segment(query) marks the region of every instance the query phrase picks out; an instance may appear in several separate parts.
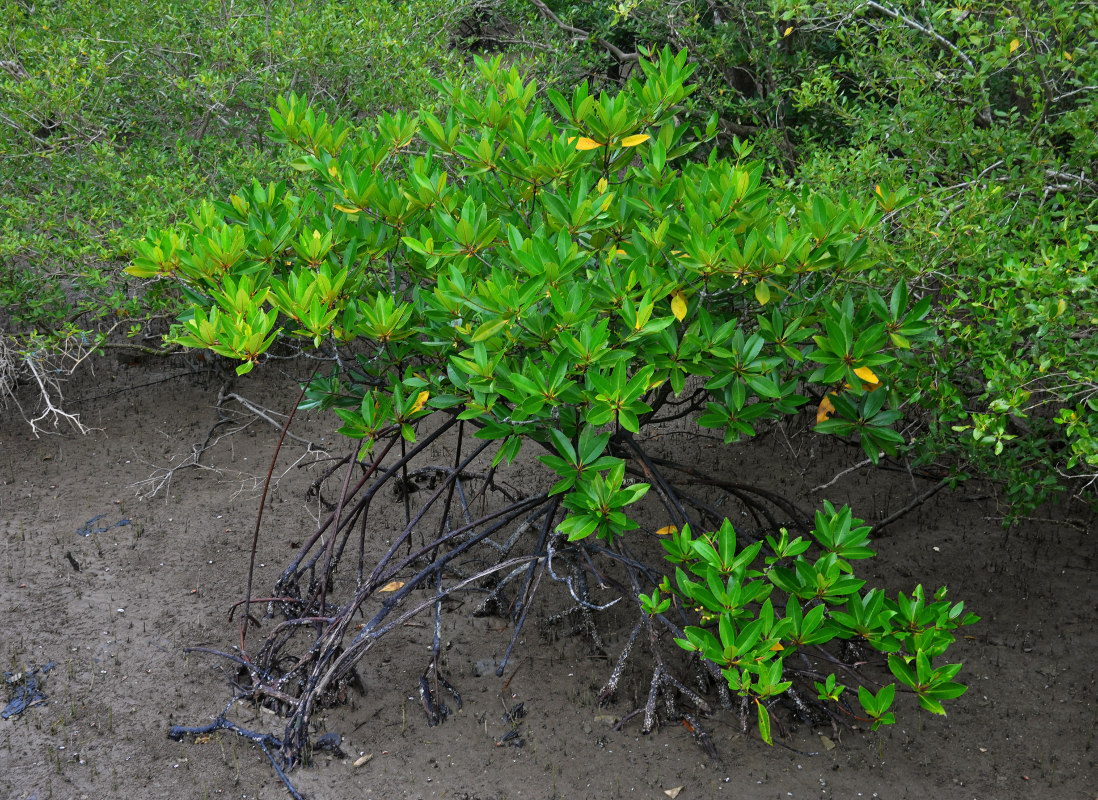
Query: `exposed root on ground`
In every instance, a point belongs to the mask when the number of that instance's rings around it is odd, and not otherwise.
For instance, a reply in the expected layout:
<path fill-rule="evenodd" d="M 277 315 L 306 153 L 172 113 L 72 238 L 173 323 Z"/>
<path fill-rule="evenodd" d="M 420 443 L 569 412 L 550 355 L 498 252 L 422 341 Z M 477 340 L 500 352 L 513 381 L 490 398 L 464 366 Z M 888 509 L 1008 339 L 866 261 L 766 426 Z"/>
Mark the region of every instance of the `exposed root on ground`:
<path fill-rule="evenodd" d="M 72 374 L 92 352 L 89 346 L 74 342 L 70 346 L 57 348 L 45 355 L 18 350 L 9 338 L 0 336 L 0 406 L 7 407 L 9 402 L 16 407 L 35 437 L 71 430 L 83 435 L 94 429 L 82 423 L 78 415 L 65 410 L 64 396 L 61 386 L 62 378 Z M 15 391 L 19 383 L 31 384 L 36 398 L 33 410 L 25 410 Z"/>
<path fill-rule="evenodd" d="M 634 539 L 568 541 L 556 531 L 566 512 L 557 496 L 518 493 L 498 480 L 495 470 L 485 465 L 491 442 L 469 439 L 465 423 L 451 416 L 409 446 L 396 428 L 380 432 L 370 459 L 359 461 L 353 453 L 334 459 L 310 491 L 319 496 L 325 484 L 337 487 L 317 525 L 267 593 L 244 598 L 230 609 L 230 619 L 239 614 L 239 643 L 230 651 L 210 651 L 236 664 L 235 702 L 266 708 L 283 718 L 281 733 L 259 743 L 277 757 L 281 777 L 310 757 L 313 720 L 320 709 L 348 701 L 350 691 L 362 685 L 357 668 L 378 642 L 420 615 L 429 615 L 430 650 L 414 687 L 428 725 L 437 725 L 462 706 L 461 689 L 451 683 L 445 671 L 441 624 L 448 598 L 471 593 L 479 596 L 473 614 L 500 614 L 514 624 L 511 639 L 495 674 L 502 676 L 540 595 L 552 586 L 565 608 L 542 619 L 545 626 L 571 621 L 611 666 L 598 702 L 612 704 L 632 663 L 648 674 L 643 702 L 623 715 L 618 729 L 638 717 L 643 734 L 667 723 L 682 723 L 712 758 L 717 749 L 699 721 L 718 705 L 747 717 L 748 708 L 734 700 L 719 665 L 675 646 L 688 624 L 699 624 L 677 600 L 664 613 L 646 613 L 640 596 L 662 583 L 671 566 L 657 556 L 652 564 L 630 546 Z M 717 522 L 734 513 L 752 516 L 758 528 L 741 532 L 745 541 L 759 542 L 782 526 L 807 530 L 808 518 L 794 503 L 772 491 L 712 476 L 652 454 L 630 436 L 618 434 L 610 445 L 652 487 L 675 525 Z M 815 724 L 846 725 L 843 714 L 807 697 L 818 670 L 802 653 L 803 665 L 790 664 L 789 674 L 797 684 L 787 700 L 792 715 Z M 367 557 L 371 510 L 378 502 L 404 503 L 406 524 L 380 557 Z M 606 645 L 595 618 L 613 607 L 619 625 L 623 609 L 629 632 L 617 653 Z M 457 436 L 452 464 L 424 464 L 429 448 L 446 434 Z M 856 662 L 825 653 L 827 661 L 847 667 Z M 252 628 L 266 627 L 261 638 L 248 640 Z M 779 735 L 787 728 L 776 720 Z"/>

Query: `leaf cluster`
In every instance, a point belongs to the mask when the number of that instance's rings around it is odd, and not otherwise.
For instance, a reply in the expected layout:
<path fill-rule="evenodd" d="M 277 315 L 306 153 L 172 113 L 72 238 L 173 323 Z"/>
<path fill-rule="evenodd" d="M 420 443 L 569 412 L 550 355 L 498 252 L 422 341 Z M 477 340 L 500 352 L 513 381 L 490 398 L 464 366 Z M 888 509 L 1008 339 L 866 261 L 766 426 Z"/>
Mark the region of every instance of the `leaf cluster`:
<path fill-rule="evenodd" d="M 719 665 L 734 692 L 754 703 L 761 738 L 772 741 L 767 701 L 791 688 L 800 671 L 790 658 L 802 650 L 817 648 L 837 640 L 852 640 L 887 656 L 889 670 L 898 683 L 916 695 L 923 709 L 945 715 L 942 701 L 960 696 L 967 688 L 954 680 L 961 664 L 932 665 L 954 641 L 955 629 L 979 621 L 973 613 L 964 614 L 964 602 L 948 603 L 944 586 L 928 599 L 921 584 L 908 596 L 901 592 L 894 600 L 876 588 L 863 593 L 865 582 L 855 577 L 852 562 L 874 556 L 868 540 L 869 529 L 845 507 L 838 509 L 828 503 L 816 515 L 811 540 L 790 537 L 786 530 L 743 546 L 727 519 L 719 530 L 695 537 L 688 526 L 672 531 L 662 543 L 669 559 L 676 566 L 674 583 L 665 578 L 661 588 L 641 599 L 648 614 L 664 613 L 671 607 L 672 597 L 701 613 L 702 626 L 687 626 L 678 645 Z M 875 693 L 865 685 L 858 686 L 859 703 L 873 728 L 896 721 L 891 709 L 897 685 L 891 682 Z M 845 687 L 837 684 L 835 673 L 813 682 L 820 701 L 833 703 L 846 711 L 840 699 Z"/>
<path fill-rule="evenodd" d="M 928 338 L 927 302 L 912 303 L 901 286 L 885 301 L 860 278 L 873 264 L 868 243 L 882 217 L 874 201 L 767 190 L 744 144 L 735 160 L 684 158 L 714 133 L 675 122 L 692 89 L 686 55 L 665 51 L 618 94 L 594 94 L 582 83 L 569 96 L 546 92 L 557 117 L 541 103 L 536 84 L 495 61 L 476 61 L 485 92 L 438 79 L 433 86 L 449 103 L 444 113 L 385 114 L 371 127 L 357 127 L 315 109 L 296 94 L 281 100 L 270 118 L 311 188 L 300 195 L 287 183 L 258 184 L 220 203 L 204 203 L 190 214 L 189 224 L 148 236 L 129 272 L 140 277 L 168 277 L 182 286 L 191 305 L 173 338 L 241 360 L 240 373 L 251 369 L 280 335 L 345 352 L 338 370 L 309 387 L 308 404 L 341 408 L 342 432 L 362 439 L 365 452 L 388 426 L 406 423 L 382 396 L 429 394 L 427 406 L 475 422 L 480 437 L 501 442 L 495 461 L 512 458 L 530 440 L 556 453 L 546 459 L 566 497 L 568 535 L 613 537 L 632 527 L 621 511 L 643 493 L 624 485 L 620 459 L 604 453 L 607 429 L 620 441 L 662 416 L 701 412 L 697 424 L 720 430 L 726 442 L 754 434 L 757 426 L 797 411 L 815 394 L 830 404 L 819 430 L 855 437 L 873 460 L 903 442 L 892 428 L 913 343 Z"/>
<path fill-rule="evenodd" d="M 957 479 L 977 474 L 1002 483 L 1012 519 L 1067 491 L 1093 504 L 1098 468 L 1098 419 L 1094 236 L 1098 209 L 1098 184 L 1092 178 L 1098 159 L 1098 60 L 1092 32 L 1098 22 L 1093 5 L 1062 0 L 1029 0 L 1006 7 L 992 2 L 942 3 L 752 0 L 723 3 L 661 3 L 645 0 L 612 7 L 555 0 L 548 5 L 562 19 L 630 52 L 671 42 L 688 47 L 697 66 L 694 115 L 718 114 L 723 137 L 747 136 L 773 167 L 768 177 L 785 185 L 872 189 L 890 222 L 888 273 L 933 302 L 930 318 L 943 336 L 915 379 L 909 419 L 919 431 L 918 458 L 945 464 Z M 593 38 L 562 71 L 598 72 L 609 78 L 627 68 Z"/>

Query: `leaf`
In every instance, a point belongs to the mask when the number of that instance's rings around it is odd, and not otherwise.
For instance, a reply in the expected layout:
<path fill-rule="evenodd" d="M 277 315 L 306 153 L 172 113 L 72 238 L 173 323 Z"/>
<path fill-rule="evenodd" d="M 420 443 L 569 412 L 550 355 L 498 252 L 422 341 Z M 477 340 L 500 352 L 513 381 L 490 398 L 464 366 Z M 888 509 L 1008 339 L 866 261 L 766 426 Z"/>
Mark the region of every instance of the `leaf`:
<path fill-rule="evenodd" d="M 685 786 L 679 786 L 670 789 L 664 790 L 664 794 L 673 800 L 680 794 L 684 787 Z"/>
<path fill-rule="evenodd" d="M 793 26 L 788 26 L 785 30 L 783 34 L 783 38 L 787 37 L 791 34 L 793 30 Z"/>
<path fill-rule="evenodd" d="M 888 683 L 877 693 L 876 698 L 877 709 L 878 713 L 884 712 L 892 705 L 895 696 L 896 686 L 892 683 Z"/>
<path fill-rule="evenodd" d="M 770 299 L 770 290 L 764 279 L 756 285 L 754 294 L 760 305 L 766 305 Z"/>
<path fill-rule="evenodd" d="M 668 525 L 659 529 L 654 533 L 658 536 L 661 536 L 674 534 L 678 532 L 677 526 L 673 525 Z"/>
<path fill-rule="evenodd" d="M 676 290 L 672 293 L 671 306 L 672 312 L 676 319 L 681 322 L 685 317 L 687 313 L 687 302 L 681 290 Z"/>
<path fill-rule="evenodd" d="M 867 383 L 876 384 L 880 383 L 879 379 L 871 369 L 863 366 L 854 370 L 855 375 L 857 376 Z"/>
<path fill-rule="evenodd" d="M 345 213 L 353 215 L 361 213 L 362 209 L 355 207 L 336 204 L 335 203 L 334 208 Z"/>
<path fill-rule="evenodd" d="M 903 349 L 911 349 L 910 341 L 906 338 L 896 333 L 889 333 L 890 337 L 893 344 L 897 347 Z"/>
<path fill-rule="evenodd" d="M 580 137 L 576 140 L 576 150 L 585 151 L 596 149 L 604 145 L 603 144 L 587 137 Z M 573 141 L 571 138 L 569 141 Z"/>
<path fill-rule="evenodd" d="M 915 688 L 917 684 L 917 680 L 915 674 L 902 656 L 897 655 L 894 653 L 889 655 L 888 660 L 890 670 L 894 676 L 910 688 Z"/>
<path fill-rule="evenodd" d="M 777 383 L 770 378 L 763 376 L 756 376 L 748 375 L 745 380 L 746 384 L 757 394 L 761 397 L 775 399 L 781 397 L 781 390 Z M 745 414 L 748 413 L 745 409 Z"/>
<path fill-rule="evenodd" d="M 1020 45 L 1019 39 L 1015 38 L 1010 43 L 1009 48 L 1009 52 L 1012 54 L 1017 50 Z"/>
<path fill-rule="evenodd" d="M 623 138 L 620 142 L 620 146 L 624 148 L 628 148 L 637 146 L 647 141 L 651 138 L 649 134 L 637 134 Z"/>
<path fill-rule="evenodd" d="M 826 394 L 819 405 L 816 418 L 817 424 L 823 423 L 827 420 L 834 414 L 836 410 L 830 399 L 830 395 Z"/>
<path fill-rule="evenodd" d="M 414 404 L 410 410 L 410 413 L 415 413 L 421 410 L 424 406 L 430 395 L 430 391 L 424 391 L 420 392 Z"/>
<path fill-rule="evenodd" d="M 383 593 L 394 592 L 404 587 L 405 582 L 396 580 L 394 580 L 379 589 L 378 592 Z"/>
<path fill-rule="evenodd" d="M 943 716 L 947 715 L 940 701 L 934 699 L 921 694 L 918 696 L 918 701 L 921 707 L 932 713 Z"/>
<path fill-rule="evenodd" d="M 771 726 L 768 712 L 765 706 L 756 700 L 758 715 L 758 727 L 760 735 L 763 741 L 772 746 L 773 742 L 771 735 Z"/>
<path fill-rule="evenodd" d="M 859 686 L 858 691 L 859 701 L 863 709 L 871 716 L 876 716 L 878 711 L 876 699 L 873 693 L 864 686 Z"/>
<path fill-rule="evenodd" d="M 496 319 L 490 320 L 479 327 L 475 334 L 471 338 L 471 342 L 481 342 L 491 338 L 505 328 L 509 321 L 503 317 L 497 317 Z"/>

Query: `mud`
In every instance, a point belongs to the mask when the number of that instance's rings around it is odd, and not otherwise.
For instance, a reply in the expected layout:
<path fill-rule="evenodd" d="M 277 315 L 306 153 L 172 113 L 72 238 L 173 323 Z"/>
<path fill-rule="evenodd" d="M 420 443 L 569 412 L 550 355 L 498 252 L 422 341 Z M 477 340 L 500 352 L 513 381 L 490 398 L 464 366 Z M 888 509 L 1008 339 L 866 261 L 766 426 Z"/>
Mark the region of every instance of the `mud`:
<path fill-rule="evenodd" d="M 335 734 L 292 779 L 306 797 L 342 800 L 353 798 L 665 798 L 760 798 L 1092 798 L 1098 796 L 1095 760 L 1098 582 L 1095 578 L 1095 520 L 1058 507 L 1007 531 L 989 488 L 974 483 L 935 495 L 888 528 L 863 576 L 894 591 L 944 584 L 982 618 L 954 647 L 970 690 L 941 719 L 919 711 L 909 696 L 899 702 L 899 724 L 879 731 L 797 727 L 769 748 L 727 711 L 701 721 L 720 755 L 714 762 L 682 723 L 664 723 L 651 735 L 641 736 L 636 718 L 615 731 L 616 722 L 644 701 L 649 674 L 639 665 L 629 668 L 614 706 L 600 707 L 596 697 L 614 664 L 594 651 L 588 637 L 547 623 L 554 607 L 537 608 L 501 678 L 495 674 L 514 630 L 504 618 L 471 616 L 456 602 L 444 619 L 444 668 L 465 702 L 441 726 L 428 727 L 417 692 L 430 637 L 413 623 L 360 665 L 365 690 L 323 713 L 317 735 Z M 231 664 L 183 648 L 232 649 L 239 630 L 226 611 L 243 596 L 258 496 L 279 432 L 237 402 L 223 404 L 231 419 L 216 426 L 220 380 L 171 365 L 117 363 L 68 386 L 67 406 L 97 430 L 86 436 L 34 437 L 10 409 L 0 421 L 0 670 L 14 673 L 57 662 L 36 684 L 48 699 L 0 721 L 0 798 L 274 798 L 287 796 L 263 751 L 229 730 L 176 742 L 166 735 L 172 725 L 207 725 L 230 698 Z M 825 499 L 852 504 L 858 517 L 884 519 L 929 487 L 905 474 L 857 469 L 814 495 L 810 491 L 861 459 L 860 452 L 811 437 L 778 435 L 740 446 L 712 469 L 767 485 L 808 507 Z M 322 457 L 294 439 L 280 458 L 259 544 L 256 586 L 269 586 L 316 522 L 318 503 L 306 493 Z M 233 384 L 235 393 L 266 409 L 285 410 L 296 395 L 295 376 L 268 372 Z M 307 415 L 294 425 L 294 433 L 318 448 L 333 446 L 330 421 Z M 596 620 L 610 653 L 618 653 L 630 629 L 611 614 Z M 716 452 L 702 440 L 669 442 L 685 461 L 712 462 Z M 403 501 L 386 498 L 394 529 L 403 522 Z M 259 729 L 278 729 L 257 712 L 249 722 Z M 208 441 L 198 466 L 182 466 Z"/>

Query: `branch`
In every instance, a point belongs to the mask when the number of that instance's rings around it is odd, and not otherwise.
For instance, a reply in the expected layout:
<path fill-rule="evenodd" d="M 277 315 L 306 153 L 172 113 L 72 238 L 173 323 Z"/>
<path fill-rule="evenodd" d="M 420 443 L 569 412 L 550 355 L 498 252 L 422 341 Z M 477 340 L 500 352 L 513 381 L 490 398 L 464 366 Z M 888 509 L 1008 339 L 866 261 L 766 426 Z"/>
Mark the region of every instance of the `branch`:
<path fill-rule="evenodd" d="M 283 431 L 283 424 L 274 419 L 272 415 L 285 417 L 286 415 L 261 407 L 245 398 L 234 392 L 228 392 L 219 397 L 218 402 L 219 409 L 223 400 L 235 400 L 253 414 L 267 422 L 280 431 Z M 327 452 L 327 448 L 319 446 L 311 441 L 287 432 L 285 435 L 315 450 Z M 288 417 L 292 419 L 296 406 Z"/>
<path fill-rule="evenodd" d="M 882 536 L 881 530 L 923 503 L 939 491 L 950 483 L 951 478 L 948 477 L 943 479 L 929 490 L 918 496 L 905 506 L 872 527 L 871 536 Z"/>
<path fill-rule="evenodd" d="M 550 20 L 562 30 L 573 35 L 579 40 L 588 40 L 592 38 L 592 33 L 566 23 L 558 16 L 541 0 L 529 0 L 540 12 L 543 16 Z M 640 54 L 638 52 L 626 53 L 610 42 L 600 37 L 594 37 L 595 41 L 620 62 L 634 62 L 639 61 Z"/>
<path fill-rule="evenodd" d="M 185 352 L 183 347 L 176 345 L 171 345 L 160 348 L 137 344 L 130 342 L 102 342 L 95 345 L 93 349 L 113 349 L 159 357 L 166 357 L 175 355 Z"/>
<path fill-rule="evenodd" d="M 967 67 L 971 73 L 977 74 L 978 70 L 972 60 L 957 46 L 930 28 L 892 9 L 882 5 L 874 0 L 867 0 L 862 7 L 871 9 L 899 22 L 904 25 L 933 39 L 936 44 L 944 50 L 957 56 Z M 982 107 L 978 112 L 977 122 L 982 127 L 990 127 L 992 120 L 990 104 L 982 79 L 980 85 Z"/>
<path fill-rule="evenodd" d="M 810 493 L 815 493 L 833 485 L 845 475 L 849 473 L 857 470 L 872 463 L 870 459 L 867 458 L 850 467 L 843 470 L 838 473 L 829 481 L 810 490 Z"/>

